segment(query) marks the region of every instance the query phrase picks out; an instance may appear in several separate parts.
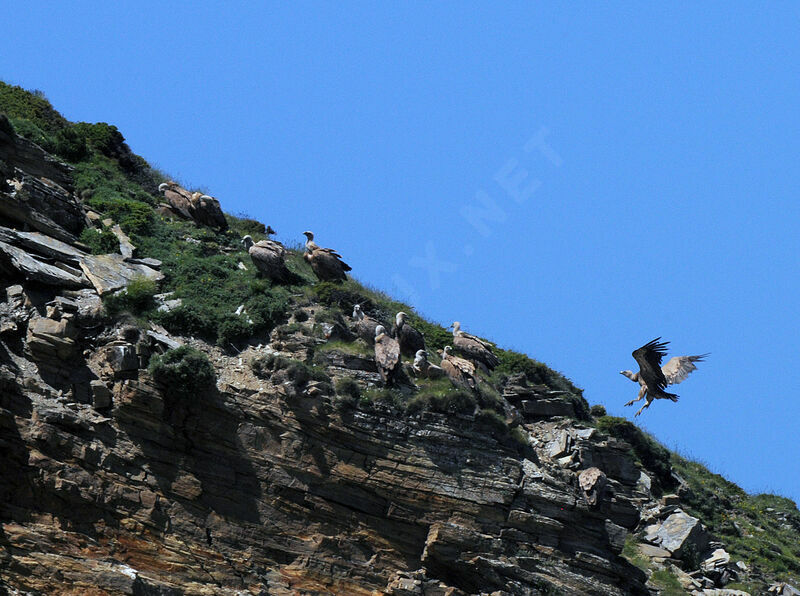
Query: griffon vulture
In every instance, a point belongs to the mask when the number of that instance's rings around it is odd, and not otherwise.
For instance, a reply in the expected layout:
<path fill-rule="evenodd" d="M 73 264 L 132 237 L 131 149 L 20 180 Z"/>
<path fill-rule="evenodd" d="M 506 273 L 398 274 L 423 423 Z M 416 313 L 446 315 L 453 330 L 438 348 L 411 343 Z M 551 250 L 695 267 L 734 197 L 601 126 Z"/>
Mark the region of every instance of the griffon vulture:
<path fill-rule="evenodd" d="M 407 314 L 404 312 L 398 312 L 396 316 L 395 325 L 393 331 L 393 335 L 399 342 L 402 354 L 408 356 L 413 356 L 420 350 L 425 350 L 425 343 L 423 335 L 416 329 L 407 322 Z"/>
<path fill-rule="evenodd" d="M 364 314 L 359 304 L 355 304 L 352 316 L 353 322 L 353 329 L 356 334 L 369 345 L 373 345 L 376 335 L 376 329 L 380 324 L 378 321 Z"/>
<path fill-rule="evenodd" d="M 341 260 L 341 256 L 332 249 L 319 247 L 314 241 L 314 235 L 310 230 L 303 233 L 307 239 L 305 246 L 305 251 L 303 257 L 311 266 L 316 276 L 322 281 L 346 281 L 346 272 L 351 270 L 351 267 Z"/>
<path fill-rule="evenodd" d="M 414 361 L 412 366 L 412 370 L 415 376 L 419 378 L 436 379 L 444 376 L 444 370 L 440 367 L 430 363 L 427 358 L 427 352 L 421 349 L 416 352 Z"/>
<path fill-rule="evenodd" d="M 375 348 L 375 360 L 378 370 L 385 384 L 393 384 L 400 369 L 400 347 L 398 342 L 388 334 L 382 325 L 378 325 L 375 330 L 375 336 L 374 340 Z"/>
<path fill-rule="evenodd" d="M 445 346 L 442 355 L 441 367 L 444 372 L 455 385 L 476 390 L 477 382 L 475 375 L 475 365 L 471 362 L 465 359 L 454 356 L 450 353 L 452 346 Z"/>
<path fill-rule="evenodd" d="M 640 415 L 644 409 L 648 408 L 654 399 L 669 399 L 674 402 L 678 401 L 678 395 L 665 392 L 666 386 L 680 383 L 686 379 L 691 372 L 696 369 L 695 362 L 701 362 L 708 354 L 692 356 L 677 356 L 670 359 L 665 366 L 661 367 L 661 362 L 666 353 L 666 347 L 670 342 L 660 342 L 660 337 L 651 341 L 633 352 L 632 355 L 641 368 L 637 373 L 629 370 L 619 372 L 634 382 L 639 382 L 641 387 L 637 398 L 624 405 L 629 406 L 646 397 L 646 402 L 634 416 Z"/>
<path fill-rule="evenodd" d="M 579 485 L 589 506 L 596 506 L 602 499 L 603 491 L 607 483 L 607 477 L 598 467 L 592 467 L 582 471 L 578 476 Z"/>
<path fill-rule="evenodd" d="M 242 240 L 242 244 L 248 252 L 255 267 L 261 274 L 273 281 L 280 283 L 289 283 L 295 281 L 296 277 L 286 266 L 285 261 L 286 250 L 279 242 L 267 239 L 255 243 L 250 235 L 245 235 Z"/>
<path fill-rule="evenodd" d="M 493 370 L 499 363 L 499 359 L 492 351 L 492 345 L 485 341 L 473 335 L 466 333 L 460 329 L 460 323 L 457 321 L 452 324 L 453 332 L 453 347 L 466 357 L 477 362 L 488 371 Z"/>

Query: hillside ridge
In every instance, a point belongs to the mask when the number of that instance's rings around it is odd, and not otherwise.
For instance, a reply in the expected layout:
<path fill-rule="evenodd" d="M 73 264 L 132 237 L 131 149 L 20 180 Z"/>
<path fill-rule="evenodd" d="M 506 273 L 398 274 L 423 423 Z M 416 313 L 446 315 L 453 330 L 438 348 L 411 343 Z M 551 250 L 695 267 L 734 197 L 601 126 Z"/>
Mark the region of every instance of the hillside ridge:
<path fill-rule="evenodd" d="M 355 306 L 389 331 L 399 311 L 423 334 L 431 365 L 455 336 L 399 301 L 349 278 L 343 282 L 319 281 L 299 249 L 287 249 L 285 262 L 292 277 L 279 284 L 260 274 L 241 239 L 267 240 L 269 228 L 261 222 L 224 213 L 219 199 L 172 182 L 132 151 L 114 125 L 68 122 L 39 94 L 0 82 L 0 438 L 7 456 L 0 467 L 0 593 L 185 594 L 567 594 L 790 593 L 800 582 L 800 512 L 788 498 L 749 494 L 700 465 L 671 453 L 636 426 L 588 404 L 571 380 L 521 353 L 490 347 L 494 365 L 477 369 L 469 386 L 418 373 L 406 355 L 389 385 L 378 372 L 374 348 L 351 315 Z"/>

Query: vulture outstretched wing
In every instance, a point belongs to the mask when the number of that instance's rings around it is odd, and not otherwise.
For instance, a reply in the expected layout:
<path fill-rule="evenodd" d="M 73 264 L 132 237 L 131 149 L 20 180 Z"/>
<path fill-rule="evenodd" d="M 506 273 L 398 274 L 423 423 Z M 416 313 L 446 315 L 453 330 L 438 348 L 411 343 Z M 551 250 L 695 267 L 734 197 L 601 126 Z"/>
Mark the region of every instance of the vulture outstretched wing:
<path fill-rule="evenodd" d="M 703 362 L 707 354 L 692 356 L 677 356 L 672 358 L 661 368 L 668 384 L 672 385 L 681 383 L 688 377 L 690 373 L 696 370 L 695 362 Z"/>
<path fill-rule="evenodd" d="M 649 387 L 652 384 L 659 389 L 664 389 L 668 384 L 667 380 L 661 368 L 661 362 L 666 353 L 666 347 L 670 342 L 660 342 L 660 336 L 632 352 L 632 356 L 636 360 L 640 367 L 640 376 L 646 382 Z"/>

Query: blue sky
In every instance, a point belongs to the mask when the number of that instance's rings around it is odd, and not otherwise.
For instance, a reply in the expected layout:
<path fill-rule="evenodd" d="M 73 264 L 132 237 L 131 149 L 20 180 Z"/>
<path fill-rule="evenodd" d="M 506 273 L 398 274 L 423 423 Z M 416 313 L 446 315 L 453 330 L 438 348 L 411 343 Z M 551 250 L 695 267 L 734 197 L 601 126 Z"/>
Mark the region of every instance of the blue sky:
<path fill-rule="evenodd" d="M 678 390 L 678 404 L 657 402 L 636 421 L 670 447 L 702 461 L 750 491 L 772 491 L 800 501 L 798 355 L 800 135 L 800 7 L 790 3 L 551 3 L 545 4 L 389 3 L 55 3 L 32 2 L 16 5 L 0 39 L 0 79 L 42 91 L 69 120 L 104 121 L 117 125 L 135 151 L 189 186 L 200 187 L 219 198 L 228 212 L 245 212 L 273 226 L 283 241 L 300 242 L 302 230 L 314 229 L 319 243 L 340 250 L 360 280 L 412 302 L 425 316 L 446 324 L 458 319 L 466 329 L 528 354 L 564 372 L 612 414 L 632 417 L 634 410 L 622 406 L 638 389 L 617 371 L 635 366 L 630 351 L 659 335 L 671 341 L 672 354 L 713 354 Z"/>

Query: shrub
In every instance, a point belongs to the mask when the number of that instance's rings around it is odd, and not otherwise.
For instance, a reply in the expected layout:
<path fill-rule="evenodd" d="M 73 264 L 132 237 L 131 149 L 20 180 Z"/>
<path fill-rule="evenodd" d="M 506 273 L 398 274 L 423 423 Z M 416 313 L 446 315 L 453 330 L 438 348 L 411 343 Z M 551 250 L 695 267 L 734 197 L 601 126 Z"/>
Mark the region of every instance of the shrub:
<path fill-rule="evenodd" d="M 157 290 L 157 286 L 155 282 L 149 279 L 143 277 L 139 277 L 132 280 L 127 287 L 113 294 L 104 296 L 103 300 L 104 308 L 109 315 L 115 316 L 123 312 L 128 312 L 132 314 L 137 315 L 154 308 L 155 304 L 153 297 Z"/>
<path fill-rule="evenodd" d="M 605 416 L 598 419 L 597 424 L 598 429 L 612 436 L 626 441 L 631 444 L 635 457 L 645 468 L 656 476 L 662 486 L 668 486 L 674 484 L 671 475 L 672 469 L 669 451 L 630 422 L 623 418 L 609 416 Z"/>
<path fill-rule="evenodd" d="M 254 325 L 249 322 L 246 315 L 236 316 L 235 314 L 228 316 L 221 321 L 217 329 L 217 344 L 220 346 L 227 346 L 240 340 L 253 336 Z"/>
<path fill-rule="evenodd" d="M 597 418 L 606 416 L 607 414 L 606 410 L 604 406 L 599 404 L 594 404 L 596 405 L 591 406 L 590 411 L 591 416 Z"/>
<path fill-rule="evenodd" d="M 267 354 L 267 355 L 255 357 L 250 362 L 250 366 L 256 376 L 260 378 L 268 379 L 274 371 L 288 367 L 290 363 L 290 359 L 273 354 Z"/>
<path fill-rule="evenodd" d="M 47 152 L 54 152 L 54 142 L 52 138 L 32 122 L 28 120 L 17 118 L 13 118 L 9 121 L 12 125 L 12 130 L 7 132 L 14 132 L 19 136 L 27 139 L 38 145 Z"/>
<path fill-rule="evenodd" d="M 89 156 L 90 151 L 85 139 L 74 127 L 68 127 L 62 129 L 57 132 L 54 138 L 54 151 L 60 156 L 72 162 L 79 162 Z"/>
<path fill-rule="evenodd" d="M 153 379 L 166 391 L 183 396 L 188 396 L 200 391 L 206 390 L 214 385 L 216 376 L 213 366 L 204 353 L 189 346 L 183 346 L 168 351 L 162 355 L 156 355 L 152 357 L 148 370 Z"/>
<path fill-rule="evenodd" d="M 101 231 L 94 228 L 86 228 L 81 232 L 80 241 L 88 246 L 93 254 L 106 254 L 119 252 L 119 240 L 114 233 L 105 228 Z"/>

